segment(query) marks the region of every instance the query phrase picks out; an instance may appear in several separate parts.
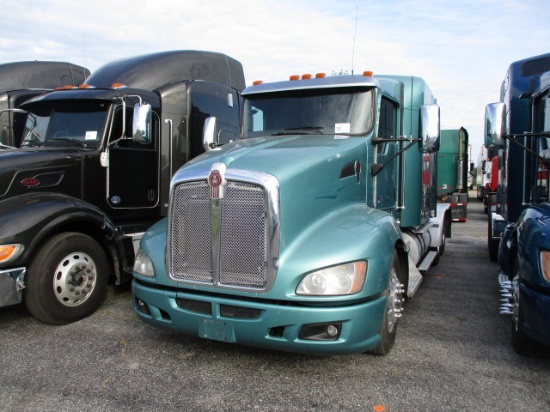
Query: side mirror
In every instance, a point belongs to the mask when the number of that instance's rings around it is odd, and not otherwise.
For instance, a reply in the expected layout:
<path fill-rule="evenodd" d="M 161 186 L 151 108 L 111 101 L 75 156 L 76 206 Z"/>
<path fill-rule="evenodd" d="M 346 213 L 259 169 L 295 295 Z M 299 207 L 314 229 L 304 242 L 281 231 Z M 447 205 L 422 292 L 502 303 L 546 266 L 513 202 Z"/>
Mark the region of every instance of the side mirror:
<path fill-rule="evenodd" d="M 421 124 L 420 126 L 421 134 L 422 152 L 431 153 L 439 151 L 440 143 L 440 109 L 438 105 L 432 104 L 421 106 L 420 114 L 421 118 Z"/>
<path fill-rule="evenodd" d="M 209 151 L 213 149 L 216 145 L 215 136 L 216 138 L 216 117 L 207 117 L 204 124 L 203 135 L 203 147 L 205 151 Z"/>
<path fill-rule="evenodd" d="M 132 136 L 134 141 L 143 144 L 147 144 L 151 143 L 152 139 L 151 132 L 151 117 L 152 109 L 150 104 L 144 104 L 136 104 L 134 107 L 133 121 Z"/>
<path fill-rule="evenodd" d="M 506 124 L 506 107 L 504 103 L 493 103 L 486 106 L 485 115 L 485 147 L 501 147 L 505 146 Z"/>

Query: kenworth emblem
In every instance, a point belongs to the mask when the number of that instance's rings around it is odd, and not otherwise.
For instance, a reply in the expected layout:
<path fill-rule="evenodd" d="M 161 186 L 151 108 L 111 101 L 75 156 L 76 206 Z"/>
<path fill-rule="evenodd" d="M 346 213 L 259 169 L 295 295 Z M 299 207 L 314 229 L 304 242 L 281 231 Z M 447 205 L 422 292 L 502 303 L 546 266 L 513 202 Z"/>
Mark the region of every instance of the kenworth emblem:
<path fill-rule="evenodd" d="M 222 163 L 214 163 L 211 168 L 210 173 L 208 177 L 208 183 L 210 187 L 211 191 L 211 199 L 219 199 L 223 198 L 224 194 L 224 188 L 227 182 L 225 178 L 226 165 Z"/>

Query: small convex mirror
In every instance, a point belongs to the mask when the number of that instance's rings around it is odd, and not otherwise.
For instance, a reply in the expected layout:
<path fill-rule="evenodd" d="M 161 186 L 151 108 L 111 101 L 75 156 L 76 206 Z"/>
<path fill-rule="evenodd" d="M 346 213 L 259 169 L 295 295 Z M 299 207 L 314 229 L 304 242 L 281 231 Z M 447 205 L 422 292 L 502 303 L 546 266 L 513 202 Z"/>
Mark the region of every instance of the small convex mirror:
<path fill-rule="evenodd" d="M 422 151 L 428 153 L 438 152 L 440 145 L 440 110 L 439 105 L 431 104 L 421 106 L 420 114 L 421 116 L 421 125 L 420 127 L 421 133 Z"/>
<path fill-rule="evenodd" d="M 505 103 L 491 103 L 486 106 L 485 115 L 485 147 L 502 147 L 505 145 L 506 125 L 506 108 Z"/>
<path fill-rule="evenodd" d="M 150 126 L 151 124 L 151 117 L 152 109 L 150 104 L 135 104 L 134 109 L 132 135 L 134 141 L 144 144 L 150 144 L 152 139 Z"/>

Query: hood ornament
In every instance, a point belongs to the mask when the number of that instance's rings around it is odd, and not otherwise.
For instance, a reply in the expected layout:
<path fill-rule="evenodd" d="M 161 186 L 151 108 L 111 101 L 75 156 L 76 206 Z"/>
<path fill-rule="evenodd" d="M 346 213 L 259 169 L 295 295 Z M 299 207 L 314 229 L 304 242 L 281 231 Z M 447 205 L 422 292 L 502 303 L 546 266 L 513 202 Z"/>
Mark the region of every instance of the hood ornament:
<path fill-rule="evenodd" d="M 227 182 L 225 178 L 226 166 L 224 163 L 218 163 L 213 164 L 211 168 L 210 172 L 208 176 L 208 185 L 210 186 L 211 194 L 211 199 L 222 199 L 224 196 L 224 187 L 226 186 Z"/>

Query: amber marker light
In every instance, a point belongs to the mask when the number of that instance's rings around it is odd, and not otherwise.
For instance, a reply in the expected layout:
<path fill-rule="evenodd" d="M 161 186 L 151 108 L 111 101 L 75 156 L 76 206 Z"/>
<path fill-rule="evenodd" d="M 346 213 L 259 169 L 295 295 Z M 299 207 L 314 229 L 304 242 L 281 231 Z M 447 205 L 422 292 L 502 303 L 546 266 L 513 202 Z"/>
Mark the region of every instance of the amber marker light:
<path fill-rule="evenodd" d="M 290 81 L 295 81 L 300 79 L 300 76 L 298 75 L 291 75 L 289 78 Z"/>
<path fill-rule="evenodd" d="M 116 82 L 112 84 L 111 87 L 111 88 L 115 89 L 124 88 L 127 87 L 122 83 L 120 83 Z"/>
<path fill-rule="evenodd" d="M 257 81 L 253 81 L 252 85 L 255 86 L 261 85 L 264 82 L 261 80 L 255 80 Z"/>
<path fill-rule="evenodd" d="M 67 85 L 63 86 L 60 86 L 54 89 L 59 91 L 64 90 L 69 90 L 76 89 L 76 87 L 71 85 Z"/>
<path fill-rule="evenodd" d="M 541 251 L 540 254 L 540 262 L 542 274 L 544 279 L 548 282 L 550 282 L 550 251 Z"/>
<path fill-rule="evenodd" d="M 312 78 L 312 75 L 310 74 L 303 74 L 302 76 L 302 80 L 308 80 Z"/>
<path fill-rule="evenodd" d="M 364 71 L 363 74 L 364 77 L 372 77 L 373 75 L 373 71 Z"/>
<path fill-rule="evenodd" d="M 9 245 L 0 245 L 0 262 L 8 262 L 16 258 L 22 252 L 23 248 L 23 246 L 19 244 L 11 244 Z"/>
<path fill-rule="evenodd" d="M 325 78 L 326 76 L 326 74 L 324 73 L 317 73 L 315 76 L 315 78 Z"/>

